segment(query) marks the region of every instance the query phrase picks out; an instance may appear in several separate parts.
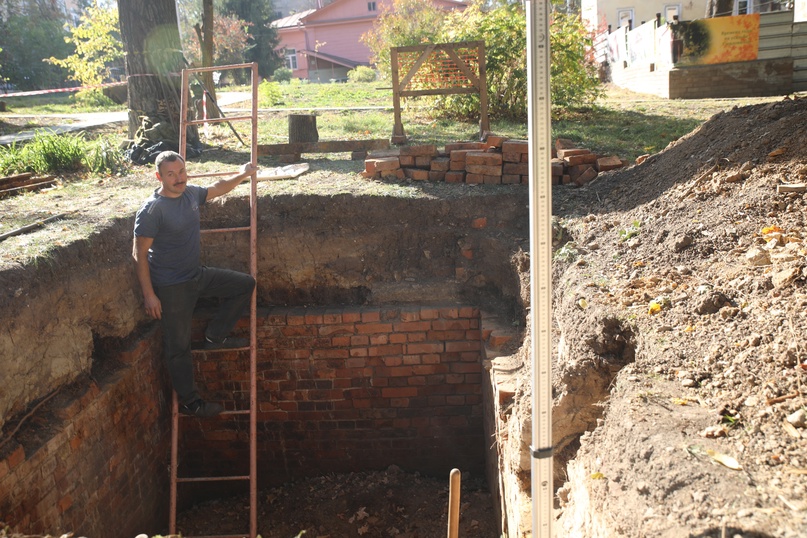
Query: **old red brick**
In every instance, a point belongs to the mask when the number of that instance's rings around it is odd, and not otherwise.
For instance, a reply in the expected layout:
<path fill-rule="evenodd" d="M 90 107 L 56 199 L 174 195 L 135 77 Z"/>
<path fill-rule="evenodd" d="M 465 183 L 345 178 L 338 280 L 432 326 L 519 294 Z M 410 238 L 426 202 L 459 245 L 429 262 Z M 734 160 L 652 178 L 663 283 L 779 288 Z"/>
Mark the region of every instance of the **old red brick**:
<path fill-rule="evenodd" d="M 565 149 L 558 149 L 557 154 L 558 158 L 564 159 L 565 158 L 571 156 L 590 154 L 590 150 L 582 148 L 569 148 Z"/>
<path fill-rule="evenodd" d="M 471 222 L 471 227 L 475 229 L 482 229 L 486 227 L 487 225 L 487 218 L 485 217 L 480 217 L 473 219 Z"/>
<path fill-rule="evenodd" d="M 400 166 L 403 167 L 410 167 L 415 166 L 415 157 L 410 155 L 401 155 L 399 158 Z"/>
<path fill-rule="evenodd" d="M 585 164 L 595 164 L 597 161 L 597 155 L 590 153 L 585 153 L 587 154 L 573 155 L 564 157 L 563 159 L 568 166 L 573 166 Z"/>
<path fill-rule="evenodd" d="M 485 141 L 488 146 L 496 148 L 501 148 L 503 143 L 509 138 L 497 135 L 489 135 Z"/>
<path fill-rule="evenodd" d="M 446 157 L 440 157 L 431 160 L 430 167 L 431 171 L 440 171 L 447 172 L 450 168 L 450 159 Z"/>
<path fill-rule="evenodd" d="M 496 153 L 483 152 L 479 151 L 480 152 L 469 152 L 466 156 L 466 165 L 502 166 L 502 154 Z"/>
<path fill-rule="evenodd" d="M 429 180 L 429 171 L 417 168 L 404 168 L 403 170 L 406 177 L 413 180 L 424 181 Z"/>
<path fill-rule="evenodd" d="M 464 163 L 461 170 L 457 170 L 446 172 L 445 179 L 446 183 L 464 183 L 465 179 Z"/>
<path fill-rule="evenodd" d="M 432 170 L 428 170 L 428 180 L 432 182 L 440 182 L 445 181 L 446 176 L 446 172 L 442 171 Z"/>
<path fill-rule="evenodd" d="M 518 175 L 510 174 L 503 174 L 501 177 L 501 184 L 520 184 L 522 176 Z"/>
<path fill-rule="evenodd" d="M 597 159 L 596 168 L 599 172 L 602 172 L 620 168 L 623 166 L 623 162 L 618 157 L 614 156 L 608 156 Z"/>
<path fill-rule="evenodd" d="M 484 179 L 482 174 L 470 173 L 465 173 L 465 183 L 470 184 L 483 184 Z"/>
<path fill-rule="evenodd" d="M 402 146 L 400 149 L 400 155 L 403 156 L 409 155 L 414 156 L 433 156 L 437 154 L 436 146 L 432 145 L 417 145 L 415 146 Z"/>
<path fill-rule="evenodd" d="M 401 164 L 398 157 L 388 157 L 386 158 L 375 159 L 375 167 L 376 171 L 380 172 L 391 171 L 400 168 Z"/>
<path fill-rule="evenodd" d="M 529 144 L 527 140 L 521 140 L 511 139 L 503 142 L 502 147 L 502 153 L 528 153 Z"/>
<path fill-rule="evenodd" d="M 529 165 L 526 163 L 504 163 L 502 170 L 502 174 L 521 175 L 525 175 L 529 174 Z"/>
<path fill-rule="evenodd" d="M 467 174 L 474 174 L 494 176 L 502 176 L 502 167 L 495 165 L 487 165 L 467 164 L 466 162 L 466 170 Z"/>
<path fill-rule="evenodd" d="M 478 150 L 486 148 L 486 144 L 481 142 L 459 142 L 455 143 L 445 144 L 445 149 L 446 153 L 450 153 L 455 150 Z"/>
<path fill-rule="evenodd" d="M 431 156 L 415 156 L 415 162 L 414 167 L 421 168 L 430 169 L 432 158 Z"/>

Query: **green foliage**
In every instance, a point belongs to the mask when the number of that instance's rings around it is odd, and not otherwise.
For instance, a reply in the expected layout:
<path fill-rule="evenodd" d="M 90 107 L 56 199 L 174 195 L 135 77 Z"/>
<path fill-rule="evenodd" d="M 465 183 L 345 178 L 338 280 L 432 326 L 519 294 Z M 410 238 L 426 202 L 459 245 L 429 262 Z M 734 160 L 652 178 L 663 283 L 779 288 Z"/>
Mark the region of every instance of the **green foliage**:
<path fill-rule="evenodd" d="M 568 108 L 577 107 L 592 103 L 602 92 L 595 65 L 587 54 L 587 50 L 592 44 L 591 37 L 578 15 L 554 14 L 552 21 L 550 35 L 550 43 L 551 65 L 550 69 L 552 100 L 552 105 Z"/>
<path fill-rule="evenodd" d="M 121 67 L 124 54 L 118 19 L 118 10 L 111 8 L 102 8 L 96 5 L 88 8 L 81 17 L 79 25 L 70 29 L 70 36 L 64 38 L 66 42 L 72 44 L 75 52 L 62 60 L 52 56 L 45 61 L 70 71 L 70 79 L 75 80 L 84 85 L 98 85 L 109 79 L 111 67 Z"/>
<path fill-rule="evenodd" d="M 347 76 L 350 82 L 362 83 L 366 83 L 375 81 L 377 77 L 376 71 L 369 67 L 365 66 L 359 66 L 354 69 L 348 71 Z"/>
<path fill-rule="evenodd" d="M 624 242 L 634 237 L 639 235 L 641 226 L 641 222 L 637 220 L 632 222 L 630 227 L 619 231 L 620 241 Z"/>
<path fill-rule="evenodd" d="M 445 42 L 473 41 L 480 40 L 485 41 L 487 91 L 489 98 L 489 112 L 492 116 L 522 120 L 526 118 L 527 102 L 526 40 L 526 17 L 521 4 L 506 4 L 485 12 L 478 3 L 461 12 L 454 12 L 447 18 L 440 39 Z M 475 94 L 465 96 L 451 96 L 438 100 L 439 112 L 462 118 L 479 117 L 479 99 Z"/>
<path fill-rule="evenodd" d="M 23 144 L 13 144 L 7 147 L 0 146 L 0 173 L 7 175 L 17 173 L 32 172 L 38 174 L 50 174 L 62 172 L 72 172 L 87 169 L 95 173 L 117 172 L 128 166 L 123 155 L 112 142 L 104 138 L 100 138 L 94 141 L 87 141 L 82 134 L 66 134 L 62 135 L 49 131 L 39 130 L 30 142 Z"/>
<path fill-rule="evenodd" d="M 91 89 L 89 90 L 82 90 L 70 96 L 71 102 L 82 109 L 107 110 L 117 108 L 117 105 L 99 89 Z"/>
<path fill-rule="evenodd" d="M 277 30 L 269 25 L 275 14 L 272 2 L 248 0 L 224 0 L 221 11 L 224 14 L 233 15 L 250 24 L 250 40 L 244 54 L 246 62 L 258 62 L 259 75 L 264 78 L 269 77 L 277 68 L 283 64 L 283 60 L 276 51 L 279 41 Z"/>
<path fill-rule="evenodd" d="M 118 173 L 124 171 L 130 164 L 124 153 L 108 138 L 100 137 L 95 140 L 87 143 L 87 149 L 83 162 L 84 166 L 92 172 L 98 174 Z"/>
<path fill-rule="evenodd" d="M 259 85 L 258 89 L 259 99 L 259 107 L 265 108 L 266 107 L 274 107 L 283 103 L 283 93 L 278 82 L 274 82 L 264 79 Z"/>
<path fill-rule="evenodd" d="M 279 82 L 287 82 L 291 81 L 292 77 L 292 70 L 286 67 L 282 67 L 275 70 L 272 77 L 274 81 Z"/>
<path fill-rule="evenodd" d="M 427 43 L 473 41 L 485 41 L 487 87 L 489 99 L 489 113 L 494 117 L 526 120 L 528 75 L 526 65 L 527 28 L 524 8 L 521 2 L 499 2 L 490 9 L 485 2 L 473 2 L 465 11 L 454 11 L 447 14 L 435 13 L 424 3 L 413 0 L 395 0 L 390 9 L 383 10 L 374 28 L 361 38 L 373 52 L 373 60 L 382 73 L 390 73 L 388 51 L 390 47 Z M 576 107 L 592 103 L 599 93 L 599 83 L 595 67 L 586 54 L 586 48 L 592 42 L 579 16 L 556 13 L 552 17 L 550 30 L 551 76 L 550 86 L 553 105 L 557 107 Z M 479 99 L 477 95 L 442 96 L 433 100 L 433 114 L 465 119 L 478 117 Z"/>
<path fill-rule="evenodd" d="M 379 15 L 373 28 L 361 36 L 361 41 L 371 50 L 371 61 L 377 68 L 383 77 L 389 78 L 391 73 L 389 48 L 435 42 L 441 31 L 444 12 L 436 7 L 430 2 L 425 2 L 421 0 L 394 0 L 389 4 L 379 4 Z"/>
<path fill-rule="evenodd" d="M 20 90 L 31 90 L 45 88 L 62 87 L 69 73 L 61 67 L 47 63 L 43 60 L 53 55 L 67 56 L 73 52 L 73 46 L 63 40 L 66 33 L 60 21 L 19 15 L 0 21 L 0 33 L 3 37 L 0 55 L 0 77 L 12 83 Z"/>

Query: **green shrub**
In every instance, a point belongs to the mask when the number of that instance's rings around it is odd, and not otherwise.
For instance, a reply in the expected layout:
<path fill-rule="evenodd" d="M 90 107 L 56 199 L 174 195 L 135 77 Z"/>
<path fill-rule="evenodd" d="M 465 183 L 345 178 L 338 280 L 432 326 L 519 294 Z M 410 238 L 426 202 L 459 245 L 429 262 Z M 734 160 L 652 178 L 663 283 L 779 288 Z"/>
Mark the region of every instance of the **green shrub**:
<path fill-rule="evenodd" d="M 77 106 L 84 108 L 103 109 L 114 108 L 118 106 L 99 89 L 92 89 L 79 91 L 70 96 L 70 101 Z"/>
<path fill-rule="evenodd" d="M 349 82 L 372 82 L 376 80 L 377 76 L 376 71 L 366 66 L 359 66 L 354 69 L 348 71 L 347 75 Z"/>
<path fill-rule="evenodd" d="M 0 173 L 7 175 L 17 173 L 32 172 L 36 174 L 52 174 L 62 172 L 73 172 L 86 169 L 96 173 L 118 172 L 128 164 L 122 152 L 106 139 L 100 138 L 93 142 L 88 142 L 82 134 L 57 134 L 51 131 L 38 130 L 32 140 L 24 144 L 13 144 L 7 147 L 0 147 Z"/>
<path fill-rule="evenodd" d="M 272 107 L 283 104 L 283 95 L 279 83 L 267 80 L 264 79 L 259 85 L 258 90 L 259 102 L 259 106 L 264 108 L 268 107 Z"/>
<path fill-rule="evenodd" d="M 92 172 L 100 174 L 123 172 L 128 166 L 129 162 L 122 151 L 112 142 L 108 138 L 100 137 L 94 141 L 87 143 L 87 150 L 83 162 L 84 166 Z"/>
<path fill-rule="evenodd" d="M 274 71 L 274 73 L 272 77 L 274 81 L 279 82 L 289 82 L 292 78 L 292 70 L 285 67 L 281 67 Z"/>

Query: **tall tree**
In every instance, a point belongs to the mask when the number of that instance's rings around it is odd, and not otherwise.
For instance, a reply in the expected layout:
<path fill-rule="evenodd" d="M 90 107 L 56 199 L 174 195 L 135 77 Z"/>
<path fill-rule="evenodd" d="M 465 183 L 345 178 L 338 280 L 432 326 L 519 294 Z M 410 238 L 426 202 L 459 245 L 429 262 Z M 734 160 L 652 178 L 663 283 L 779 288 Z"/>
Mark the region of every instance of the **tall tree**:
<path fill-rule="evenodd" d="M 155 121 L 168 122 L 178 134 L 180 101 L 181 71 L 185 65 L 180 42 L 175 0 L 118 0 L 121 36 L 126 50 L 126 71 L 128 76 L 129 134 L 133 138 L 141 123 L 141 117 L 146 116 Z"/>
<path fill-rule="evenodd" d="M 279 67 L 283 64 L 283 60 L 278 55 L 275 49 L 278 45 L 279 38 L 275 29 L 268 26 L 275 16 L 275 12 L 272 0 L 224 0 L 222 12 L 231 14 L 251 24 L 250 34 L 252 38 L 249 48 L 246 52 L 245 57 L 248 62 L 258 62 L 258 72 L 261 77 L 268 77 Z"/>
<path fill-rule="evenodd" d="M 200 44 L 201 52 L 201 63 L 203 67 L 209 67 L 213 66 L 214 52 L 214 11 L 213 0 L 203 0 L 203 17 L 201 26 L 197 23 L 194 27 Z M 208 71 L 201 74 L 201 78 L 204 88 L 208 93 L 210 99 L 205 100 L 206 112 L 207 117 L 211 118 L 215 118 L 219 117 L 218 109 L 214 105 L 216 98 L 214 82 L 212 72 Z"/>

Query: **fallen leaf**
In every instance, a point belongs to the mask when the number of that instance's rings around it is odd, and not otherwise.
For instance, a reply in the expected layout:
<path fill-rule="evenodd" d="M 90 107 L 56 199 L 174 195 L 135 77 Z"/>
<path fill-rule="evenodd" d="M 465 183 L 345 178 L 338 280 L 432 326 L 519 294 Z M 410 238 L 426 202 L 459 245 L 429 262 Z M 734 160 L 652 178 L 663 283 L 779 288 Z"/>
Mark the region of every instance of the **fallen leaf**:
<path fill-rule="evenodd" d="M 582 309 L 587 309 L 589 305 L 586 299 L 581 298 L 578 302 L 578 306 Z"/>
<path fill-rule="evenodd" d="M 677 405 L 684 406 L 688 405 L 688 400 L 680 398 L 672 398 L 671 400 L 673 404 Z"/>
<path fill-rule="evenodd" d="M 783 229 L 775 225 L 764 227 L 761 231 L 761 235 L 765 235 L 773 233 L 780 233 L 784 231 Z"/>
<path fill-rule="evenodd" d="M 736 459 L 732 457 L 722 453 L 720 453 L 710 449 L 706 449 L 706 454 L 714 460 L 723 465 L 731 469 L 736 470 L 740 470 L 743 468 Z"/>
<path fill-rule="evenodd" d="M 649 305 L 648 312 L 648 314 L 653 315 L 657 314 L 662 311 L 662 306 L 654 301 L 651 301 Z"/>
<path fill-rule="evenodd" d="M 789 422 L 785 419 L 782 423 L 783 428 L 787 434 L 794 438 L 798 439 L 802 438 L 800 432 Z"/>
<path fill-rule="evenodd" d="M 774 157 L 782 155 L 786 152 L 786 148 L 777 148 L 768 154 L 768 157 Z"/>
<path fill-rule="evenodd" d="M 605 475 L 600 472 L 595 472 L 591 474 L 591 478 L 594 480 L 601 480 L 605 479 Z"/>

